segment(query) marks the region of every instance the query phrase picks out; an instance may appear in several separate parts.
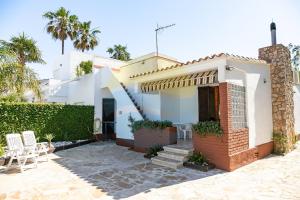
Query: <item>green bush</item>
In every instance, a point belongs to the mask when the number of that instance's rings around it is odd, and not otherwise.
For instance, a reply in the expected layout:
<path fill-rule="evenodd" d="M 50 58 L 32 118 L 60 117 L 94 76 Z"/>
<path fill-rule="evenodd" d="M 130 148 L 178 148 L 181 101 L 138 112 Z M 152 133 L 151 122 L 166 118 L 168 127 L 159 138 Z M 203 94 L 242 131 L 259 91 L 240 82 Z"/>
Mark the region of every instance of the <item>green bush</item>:
<path fill-rule="evenodd" d="M 162 146 L 160 145 L 156 145 L 154 146 L 149 148 L 146 153 L 145 156 L 146 157 L 150 158 L 154 157 L 158 155 L 158 151 L 159 152 L 164 150 Z"/>
<path fill-rule="evenodd" d="M 36 137 L 46 142 L 45 136 L 50 133 L 53 134 L 55 141 L 69 140 L 90 139 L 92 136 L 93 129 L 94 107 L 90 106 L 54 104 L 21 103 L 0 103 L 0 139 L 5 140 L 5 134 L 27 130 L 31 130 L 35 132 Z"/>
<path fill-rule="evenodd" d="M 5 151 L 4 150 L 5 143 L 4 143 L 3 139 L 0 138 L 0 158 L 3 154 L 4 156 Z"/>
<path fill-rule="evenodd" d="M 138 130 L 142 128 L 154 129 L 158 128 L 159 129 L 163 129 L 168 127 L 172 127 L 173 125 L 171 121 L 163 120 L 165 121 L 157 121 L 145 120 L 141 120 L 135 121 L 130 115 L 128 119 L 130 124 L 128 125 L 131 129 L 131 132 L 134 133 Z"/>
<path fill-rule="evenodd" d="M 190 162 L 197 165 L 202 165 L 208 162 L 207 160 L 202 153 L 198 152 L 193 152 L 193 154 L 188 157 L 188 162 Z"/>
<path fill-rule="evenodd" d="M 217 121 L 206 121 L 202 122 L 198 122 L 198 123 L 193 125 L 193 130 L 195 133 L 205 136 L 203 135 L 212 134 L 217 136 L 221 136 L 223 133 L 223 132 L 221 128 L 220 123 Z"/>
<path fill-rule="evenodd" d="M 76 67 L 76 76 L 78 77 L 82 75 L 91 73 L 92 71 L 93 65 L 92 61 L 83 61 L 79 64 L 80 65 Z"/>
<path fill-rule="evenodd" d="M 274 131 L 273 136 L 273 140 L 275 145 L 274 146 L 274 150 L 273 150 L 275 154 L 283 155 L 289 151 L 288 144 L 288 139 L 287 135 L 286 135 L 282 133 L 275 133 Z"/>

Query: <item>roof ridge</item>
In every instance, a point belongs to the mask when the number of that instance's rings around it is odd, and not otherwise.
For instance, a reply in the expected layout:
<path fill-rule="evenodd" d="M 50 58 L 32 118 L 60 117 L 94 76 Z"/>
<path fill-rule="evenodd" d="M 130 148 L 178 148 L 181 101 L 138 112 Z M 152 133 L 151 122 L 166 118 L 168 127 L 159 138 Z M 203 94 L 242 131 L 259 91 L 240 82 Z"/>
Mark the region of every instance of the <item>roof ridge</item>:
<path fill-rule="evenodd" d="M 212 55 L 200 58 L 197 60 L 188 61 L 185 63 L 178 63 L 174 65 L 172 65 L 168 67 L 163 68 L 150 71 L 146 72 L 140 73 L 130 76 L 130 78 L 133 78 L 145 75 L 154 73 L 171 69 L 184 66 L 187 65 L 197 63 L 208 60 L 213 60 L 211 59 L 219 58 L 223 56 L 230 58 L 243 60 L 248 61 L 255 61 L 261 63 L 266 63 L 266 61 L 260 59 L 249 57 L 241 56 L 234 54 L 225 53 L 221 52 L 223 53 L 213 54 Z"/>

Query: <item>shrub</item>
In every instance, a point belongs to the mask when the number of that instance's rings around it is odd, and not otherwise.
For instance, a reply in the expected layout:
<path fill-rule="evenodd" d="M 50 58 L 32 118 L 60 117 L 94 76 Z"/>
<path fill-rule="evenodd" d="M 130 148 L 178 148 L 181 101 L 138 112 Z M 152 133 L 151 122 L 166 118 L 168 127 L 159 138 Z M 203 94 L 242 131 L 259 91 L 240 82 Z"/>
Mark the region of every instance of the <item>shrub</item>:
<path fill-rule="evenodd" d="M 92 106 L 53 104 L 23 103 L 0 103 L 0 139 L 5 139 L 5 134 L 15 132 L 20 132 L 26 130 L 31 130 L 35 132 L 36 137 L 41 139 L 42 141 L 46 141 L 45 138 L 46 134 L 52 133 L 54 137 L 55 141 L 68 140 L 88 139 L 92 137 L 94 112 L 94 107 Z"/>
<path fill-rule="evenodd" d="M 190 162 L 197 165 L 202 165 L 206 163 L 206 165 L 208 161 L 207 160 L 202 153 L 198 152 L 193 152 L 193 154 L 188 157 L 188 162 Z"/>
<path fill-rule="evenodd" d="M 192 128 L 195 133 L 202 135 L 212 134 L 217 136 L 221 136 L 223 133 L 222 129 L 221 128 L 220 123 L 217 121 L 205 121 L 203 122 L 199 122 L 196 124 L 194 124 Z"/>
<path fill-rule="evenodd" d="M 93 65 L 92 61 L 83 61 L 79 64 L 80 65 L 76 67 L 76 76 L 78 77 L 82 75 L 88 74 L 92 72 Z"/>
<path fill-rule="evenodd" d="M 146 153 L 145 156 L 145 157 L 150 158 L 154 157 L 158 155 L 157 153 L 160 151 L 163 151 L 163 147 L 160 145 L 156 145 L 154 146 L 149 148 Z"/>
<path fill-rule="evenodd" d="M 287 135 L 280 133 L 273 133 L 273 140 L 275 145 L 274 146 L 274 153 L 277 154 L 282 155 L 288 152 L 288 140 Z"/>
<path fill-rule="evenodd" d="M 4 145 L 5 147 L 4 142 L 0 137 L 0 158 L 3 154 L 4 156 L 5 151 L 4 153 Z"/>
<path fill-rule="evenodd" d="M 3 156 L 4 155 L 4 151 L 3 146 L 4 145 L 0 144 L 0 159 L 2 155 Z"/>
<path fill-rule="evenodd" d="M 141 120 L 135 121 L 130 115 L 128 120 L 130 124 L 127 126 L 131 127 L 132 134 L 133 133 L 134 133 L 138 130 L 142 128 L 154 129 L 158 128 L 159 129 L 163 129 L 168 127 L 172 127 L 173 125 L 171 121 L 163 120 L 165 121 L 157 121 L 145 120 Z"/>

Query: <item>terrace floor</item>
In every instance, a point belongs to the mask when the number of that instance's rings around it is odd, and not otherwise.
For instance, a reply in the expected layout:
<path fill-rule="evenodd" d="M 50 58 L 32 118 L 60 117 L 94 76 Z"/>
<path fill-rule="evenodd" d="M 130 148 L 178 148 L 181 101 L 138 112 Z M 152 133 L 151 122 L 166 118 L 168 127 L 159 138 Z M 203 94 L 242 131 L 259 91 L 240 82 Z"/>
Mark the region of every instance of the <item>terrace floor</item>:
<path fill-rule="evenodd" d="M 0 199 L 53 199 L 57 200 L 62 199 L 118 199 L 122 198 L 135 199 L 236 199 L 242 199 L 246 200 L 251 199 L 300 199 L 300 145 L 292 152 L 285 156 L 271 156 L 265 159 L 261 160 L 229 173 L 217 169 L 206 173 L 184 168 L 175 170 L 153 165 L 148 160 L 143 158 L 143 154 L 133 152 L 109 142 L 99 142 L 70 149 L 52 154 L 50 162 L 40 162 L 37 169 L 29 169 L 20 174 L 16 169 L 5 173 L 0 167 Z"/>

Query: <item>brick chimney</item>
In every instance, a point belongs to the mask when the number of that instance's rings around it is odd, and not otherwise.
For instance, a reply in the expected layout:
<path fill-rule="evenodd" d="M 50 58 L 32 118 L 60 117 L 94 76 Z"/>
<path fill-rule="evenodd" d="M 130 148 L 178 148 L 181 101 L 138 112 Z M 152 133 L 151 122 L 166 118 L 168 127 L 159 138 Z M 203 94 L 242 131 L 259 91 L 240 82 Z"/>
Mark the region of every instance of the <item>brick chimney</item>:
<path fill-rule="evenodd" d="M 265 60 L 266 62 L 270 64 L 271 81 L 272 93 L 272 111 L 273 125 L 274 147 L 274 151 L 278 153 L 286 153 L 293 149 L 294 141 L 295 137 L 294 122 L 294 112 L 293 89 L 293 75 L 291 63 L 291 59 L 290 52 L 288 48 L 281 44 L 276 44 L 272 39 L 272 46 L 261 48 L 259 50 L 259 59 Z M 272 31 L 272 25 L 271 27 L 271 33 Z"/>

